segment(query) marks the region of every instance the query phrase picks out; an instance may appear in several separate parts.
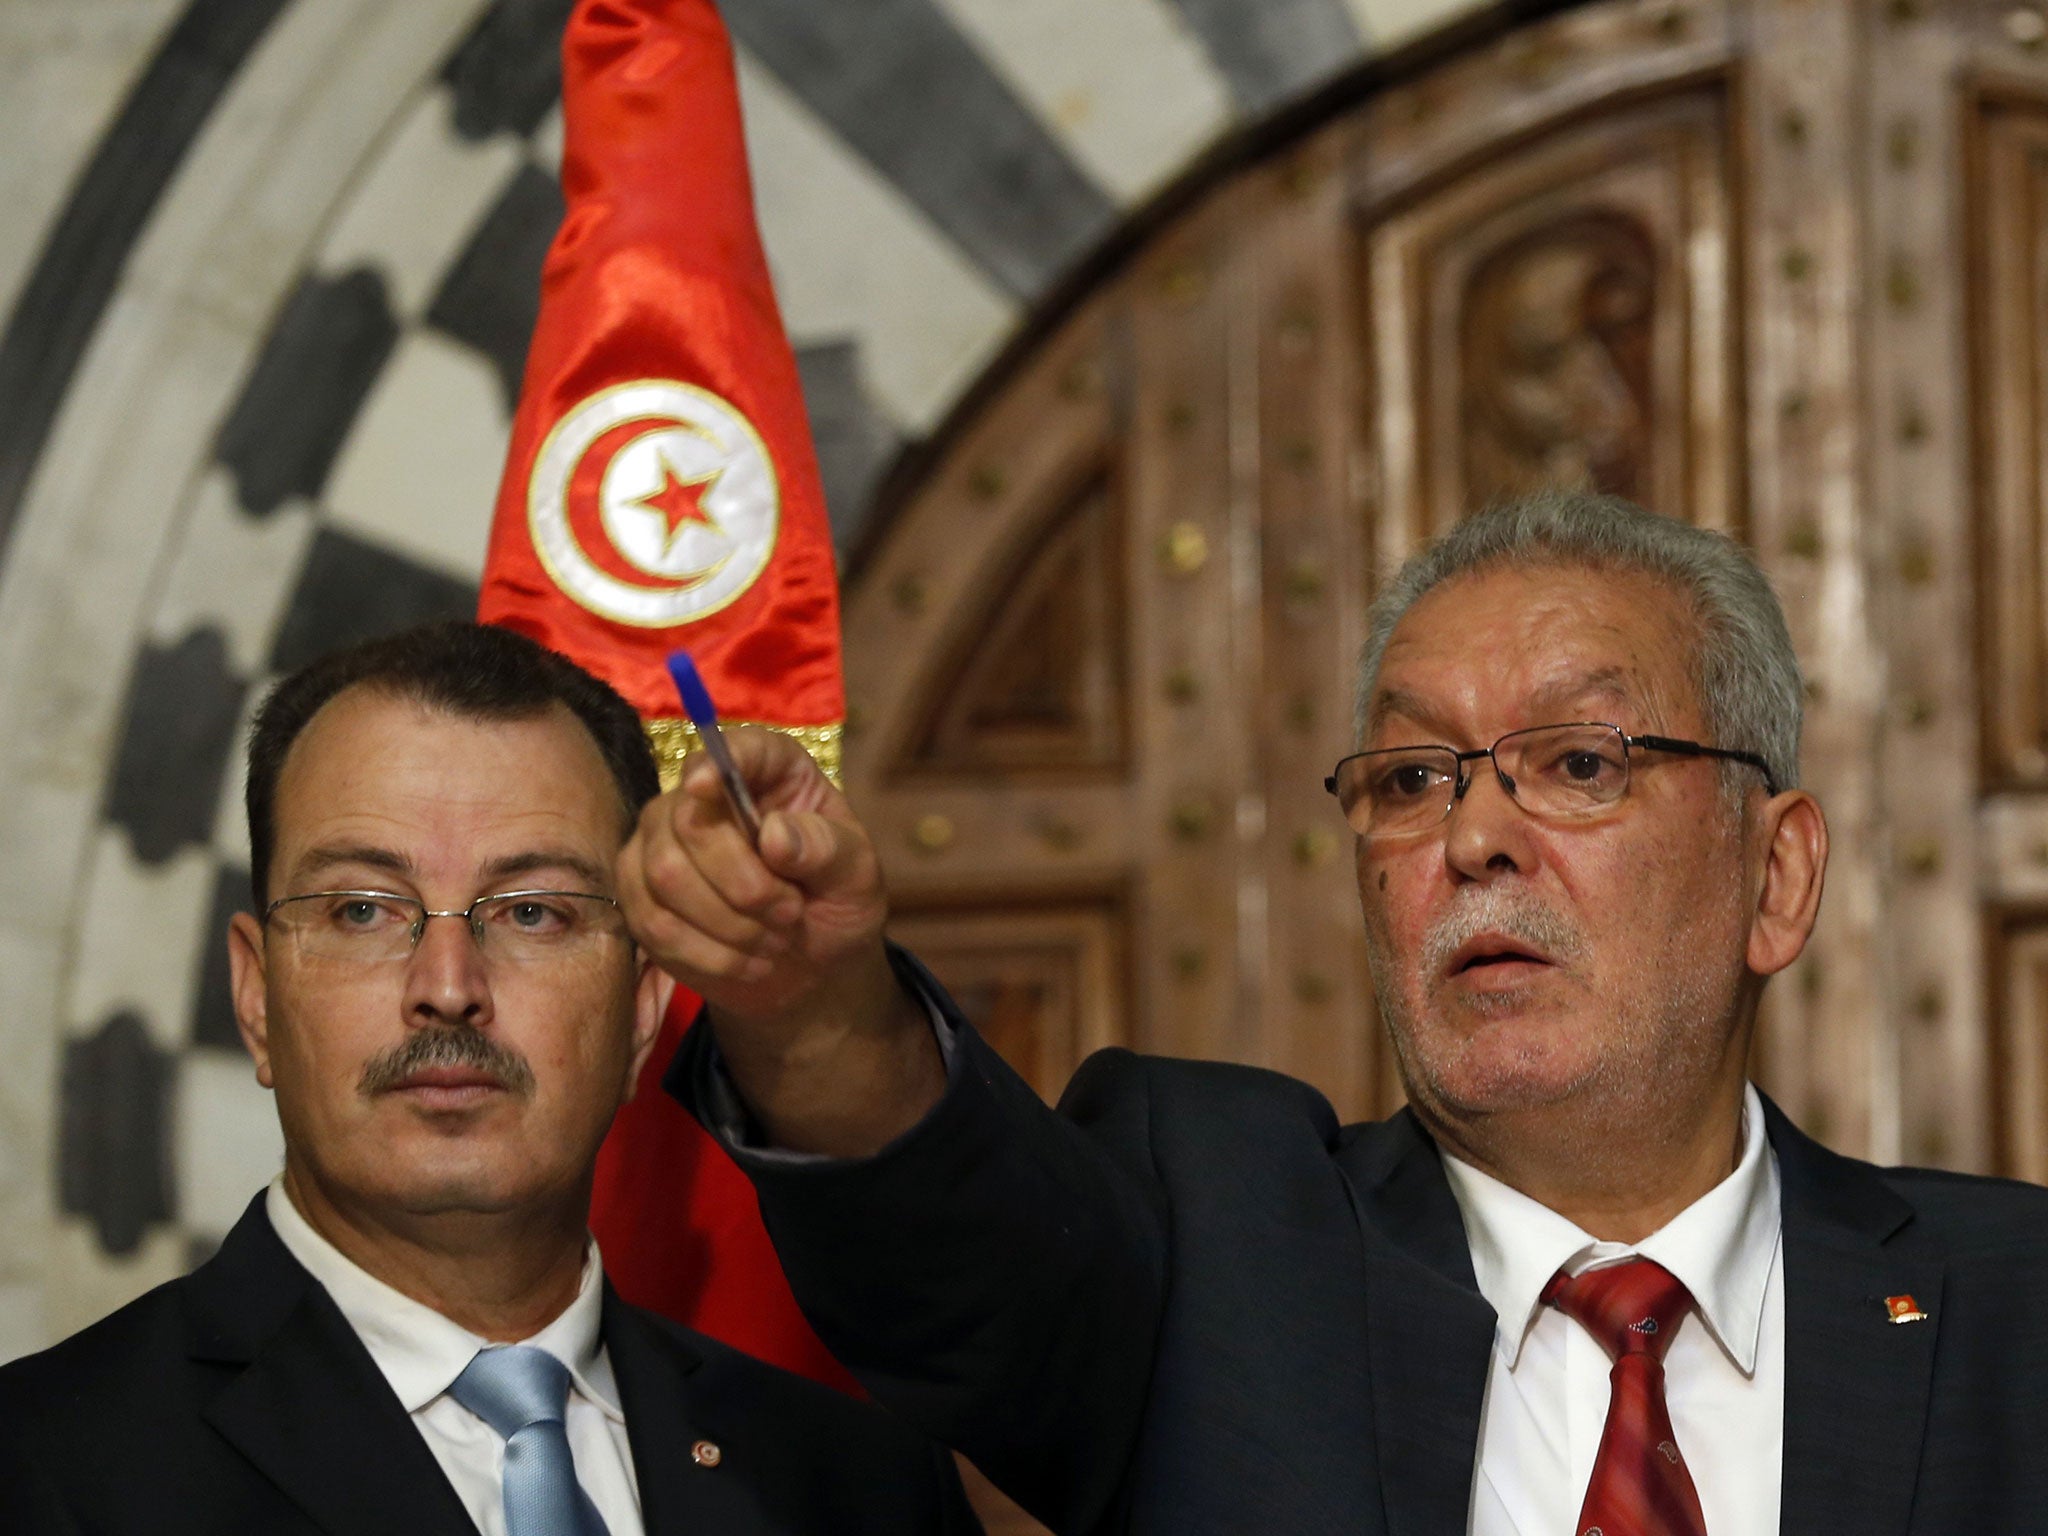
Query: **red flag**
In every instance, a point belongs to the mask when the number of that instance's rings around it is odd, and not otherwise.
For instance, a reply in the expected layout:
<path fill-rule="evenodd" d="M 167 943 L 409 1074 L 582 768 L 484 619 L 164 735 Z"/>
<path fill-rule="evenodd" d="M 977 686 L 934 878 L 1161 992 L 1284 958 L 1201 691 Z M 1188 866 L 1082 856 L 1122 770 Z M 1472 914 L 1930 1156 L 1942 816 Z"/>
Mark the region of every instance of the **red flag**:
<path fill-rule="evenodd" d="M 795 733 L 836 777 L 843 706 L 835 571 L 823 498 L 793 355 L 783 331 L 753 213 L 731 44 L 712 0 L 579 0 L 564 33 L 565 218 L 543 269 L 541 303 L 488 550 L 478 617 L 522 631 L 608 679 L 642 712 L 669 779 L 693 738 L 663 664 L 671 649 L 689 648 L 725 719 L 771 725 Z M 623 1110 L 599 1158 L 592 1224 L 621 1294 L 774 1363 L 852 1388 L 797 1311 L 763 1229 L 751 1186 L 684 1111 L 659 1090 L 659 1075 L 698 1000 L 679 993 L 639 1093 Z"/>

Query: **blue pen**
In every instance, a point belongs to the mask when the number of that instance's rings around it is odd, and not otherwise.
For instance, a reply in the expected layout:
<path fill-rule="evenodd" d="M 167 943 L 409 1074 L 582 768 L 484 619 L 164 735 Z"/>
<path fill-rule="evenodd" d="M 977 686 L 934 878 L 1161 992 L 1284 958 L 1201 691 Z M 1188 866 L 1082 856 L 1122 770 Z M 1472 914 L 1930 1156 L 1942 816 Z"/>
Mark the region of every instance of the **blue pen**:
<path fill-rule="evenodd" d="M 753 843 L 758 846 L 760 831 L 760 814 L 737 768 L 719 726 L 714 704 L 688 651 L 678 650 L 669 655 L 666 663 L 682 703 L 716 769 L 729 806 Z"/>

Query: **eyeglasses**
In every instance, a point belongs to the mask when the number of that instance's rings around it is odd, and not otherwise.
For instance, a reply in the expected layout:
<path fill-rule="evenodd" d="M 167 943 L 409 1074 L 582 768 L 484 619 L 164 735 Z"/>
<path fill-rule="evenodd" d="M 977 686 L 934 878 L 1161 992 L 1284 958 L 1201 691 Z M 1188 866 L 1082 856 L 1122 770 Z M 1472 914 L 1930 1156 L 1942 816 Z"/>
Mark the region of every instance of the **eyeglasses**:
<path fill-rule="evenodd" d="M 1442 822 L 1471 785 L 1470 762 L 1490 758 L 1501 787 L 1522 809 L 1544 820 L 1568 821 L 1591 818 L 1621 800 L 1629 789 L 1631 749 L 1737 761 L 1762 771 L 1769 794 L 1778 793 L 1769 765 L 1759 754 L 1655 735 L 1629 735 L 1610 723 L 1582 722 L 1543 726 L 1505 734 L 1488 748 L 1465 751 L 1438 745 L 1398 747 L 1354 754 L 1343 758 L 1325 781 L 1355 833 L 1368 838 L 1395 838 L 1426 833 Z"/>
<path fill-rule="evenodd" d="M 461 910 L 431 910 L 416 898 L 375 890 L 336 890 L 285 897 L 271 903 L 262 914 L 266 925 L 275 920 L 305 957 L 369 965 L 405 959 L 417 948 L 429 919 L 443 917 L 464 919 L 487 960 L 518 964 L 561 960 L 579 954 L 602 940 L 625 934 L 623 917 L 615 900 L 595 893 L 546 890 L 520 890 L 483 896 Z"/>

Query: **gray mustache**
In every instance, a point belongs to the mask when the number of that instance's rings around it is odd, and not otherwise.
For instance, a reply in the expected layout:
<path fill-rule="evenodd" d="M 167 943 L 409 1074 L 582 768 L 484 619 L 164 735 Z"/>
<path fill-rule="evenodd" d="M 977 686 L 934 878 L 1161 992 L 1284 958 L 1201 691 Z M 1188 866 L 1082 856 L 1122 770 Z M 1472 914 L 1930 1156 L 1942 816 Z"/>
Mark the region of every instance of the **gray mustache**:
<path fill-rule="evenodd" d="M 418 1031 L 401 1044 L 367 1062 L 359 1080 L 359 1091 L 366 1096 L 394 1088 L 418 1071 L 446 1067 L 470 1068 L 491 1078 L 502 1087 L 524 1095 L 533 1091 L 533 1072 L 522 1057 L 501 1046 L 478 1030 L 462 1027 L 445 1027 Z"/>
<path fill-rule="evenodd" d="M 1562 965 L 1578 959 L 1584 947 L 1583 937 L 1571 921 L 1541 901 L 1489 885 L 1429 930 L 1423 944 L 1423 974 L 1440 977 L 1459 949 L 1482 932 L 1500 933 Z"/>

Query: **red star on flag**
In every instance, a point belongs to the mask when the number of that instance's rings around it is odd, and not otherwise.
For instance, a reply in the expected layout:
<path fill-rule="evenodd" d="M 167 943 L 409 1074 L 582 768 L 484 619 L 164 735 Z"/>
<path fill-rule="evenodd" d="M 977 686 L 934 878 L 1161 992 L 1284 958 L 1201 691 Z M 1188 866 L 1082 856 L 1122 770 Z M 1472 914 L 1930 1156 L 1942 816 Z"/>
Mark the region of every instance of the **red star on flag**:
<path fill-rule="evenodd" d="M 664 518 L 670 543 L 685 525 L 697 523 L 718 532 L 719 525 L 704 506 L 704 499 L 723 471 L 713 470 L 703 476 L 687 479 L 680 477 L 665 457 L 660 460 L 664 483 L 659 488 L 635 500 L 634 504 L 645 506 L 660 513 Z"/>

